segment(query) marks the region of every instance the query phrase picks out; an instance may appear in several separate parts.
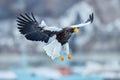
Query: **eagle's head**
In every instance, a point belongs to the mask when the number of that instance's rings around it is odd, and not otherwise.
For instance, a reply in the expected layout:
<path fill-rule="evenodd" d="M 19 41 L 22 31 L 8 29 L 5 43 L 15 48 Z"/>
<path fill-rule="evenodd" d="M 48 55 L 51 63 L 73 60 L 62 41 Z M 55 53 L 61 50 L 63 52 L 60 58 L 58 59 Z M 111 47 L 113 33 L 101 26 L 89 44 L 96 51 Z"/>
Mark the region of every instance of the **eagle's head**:
<path fill-rule="evenodd" d="M 77 33 L 79 33 L 79 29 L 77 28 L 67 28 L 69 27 L 63 29 L 66 31 L 67 31 L 67 32 L 72 34 L 73 33 L 79 34 Z"/>

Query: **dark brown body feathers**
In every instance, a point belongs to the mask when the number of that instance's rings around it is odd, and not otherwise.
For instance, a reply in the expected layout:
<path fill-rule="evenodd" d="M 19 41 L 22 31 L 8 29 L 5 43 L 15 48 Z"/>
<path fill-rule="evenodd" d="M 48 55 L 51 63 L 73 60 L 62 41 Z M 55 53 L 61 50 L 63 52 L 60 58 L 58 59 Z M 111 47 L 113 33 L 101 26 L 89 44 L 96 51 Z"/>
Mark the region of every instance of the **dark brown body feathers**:
<path fill-rule="evenodd" d="M 63 46 L 66 42 L 67 43 L 73 32 L 73 29 L 71 28 L 67 28 L 69 27 L 65 28 L 57 34 L 56 40 L 57 39 Z"/>

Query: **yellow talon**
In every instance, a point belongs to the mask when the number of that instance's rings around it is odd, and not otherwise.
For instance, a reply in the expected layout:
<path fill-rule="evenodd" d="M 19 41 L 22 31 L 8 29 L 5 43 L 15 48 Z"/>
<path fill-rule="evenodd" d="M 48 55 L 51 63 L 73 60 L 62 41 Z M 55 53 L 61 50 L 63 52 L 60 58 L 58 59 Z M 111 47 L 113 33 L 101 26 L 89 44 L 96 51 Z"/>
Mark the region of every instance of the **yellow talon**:
<path fill-rule="evenodd" d="M 64 61 L 64 57 L 63 56 L 59 56 L 60 60 L 63 62 Z"/>
<path fill-rule="evenodd" d="M 71 60 L 72 58 L 71 54 L 68 54 L 68 59 Z"/>

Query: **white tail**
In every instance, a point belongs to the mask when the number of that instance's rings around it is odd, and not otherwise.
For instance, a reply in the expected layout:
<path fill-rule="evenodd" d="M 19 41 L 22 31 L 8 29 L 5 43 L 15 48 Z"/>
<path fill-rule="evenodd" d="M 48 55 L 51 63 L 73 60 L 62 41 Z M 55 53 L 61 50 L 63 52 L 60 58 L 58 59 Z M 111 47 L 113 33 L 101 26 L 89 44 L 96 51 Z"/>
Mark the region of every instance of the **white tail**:
<path fill-rule="evenodd" d="M 61 46 L 61 45 L 55 38 L 55 40 L 51 42 L 51 43 L 44 47 L 43 47 L 46 52 L 46 54 L 52 58 L 54 61 L 55 58 L 60 56 Z"/>

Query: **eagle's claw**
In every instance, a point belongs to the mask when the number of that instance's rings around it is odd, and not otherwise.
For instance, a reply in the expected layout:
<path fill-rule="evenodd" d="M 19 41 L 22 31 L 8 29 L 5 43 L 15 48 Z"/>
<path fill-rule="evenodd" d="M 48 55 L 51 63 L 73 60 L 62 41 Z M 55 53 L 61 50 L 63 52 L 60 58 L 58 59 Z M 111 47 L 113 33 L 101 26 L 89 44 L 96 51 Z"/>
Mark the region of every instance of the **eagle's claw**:
<path fill-rule="evenodd" d="M 64 57 L 63 56 L 59 56 L 60 60 L 63 62 L 64 61 Z"/>
<path fill-rule="evenodd" d="M 68 58 L 69 60 L 73 58 L 72 57 L 71 54 L 68 54 Z"/>

